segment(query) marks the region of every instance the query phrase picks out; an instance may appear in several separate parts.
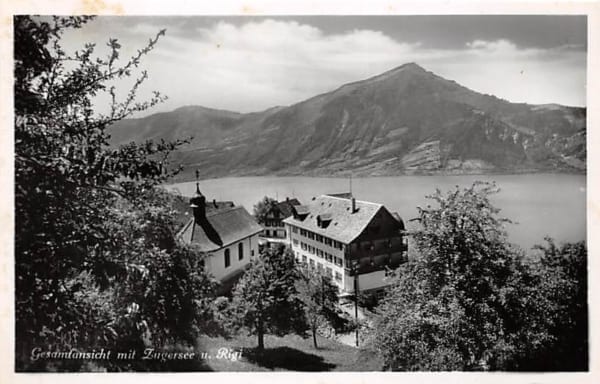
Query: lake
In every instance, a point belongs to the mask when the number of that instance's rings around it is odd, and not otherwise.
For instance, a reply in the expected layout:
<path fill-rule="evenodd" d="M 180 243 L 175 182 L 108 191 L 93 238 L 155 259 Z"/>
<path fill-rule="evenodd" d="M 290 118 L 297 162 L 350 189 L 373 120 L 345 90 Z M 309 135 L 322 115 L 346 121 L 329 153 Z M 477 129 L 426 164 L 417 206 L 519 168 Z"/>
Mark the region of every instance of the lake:
<path fill-rule="evenodd" d="M 475 180 L 488 181 L 495 181 L 501 191 L 491 199 L 494 205 L 501 209 L 500 215 L 516 222 L 507 226 L 510 241 L 526 249 L 543 242 L 544 236 L 548 235 L 560 242 L 586 240 L 586 175 L 554 174 L 521 174 L 519 175 L 469 175 L 447 176 L 405 176 L 352 178 L 352 189 L 354 196 L 359 200 L 365 200 L 384 204 L 390 212 L 398 212 L 405 222 L 417 216 L 417 206 L 426 206 L 428 202 L 425 196 L 434 192 L 437 187 L 443 191 L 454 189 L 456 185 L 463 187 L 470 186 Z M 307 202 L 314 196 L 330 193 L 348 192 L 350 180 L 342 178 L 312 177 L 232 177 L 226 178 L 200 180 L 200 189 L 208 200 L 231 200 L 237 205 L 242 205 L 251 213 L 254 204 L 266 195 L 282 200 L 288 197 L 297 197 L 301 203 Z M 170 190 L 176 191 L 186 196 L 191 196 L 195 190 L 195 182 L 185 182 L 166 186 Z"/>

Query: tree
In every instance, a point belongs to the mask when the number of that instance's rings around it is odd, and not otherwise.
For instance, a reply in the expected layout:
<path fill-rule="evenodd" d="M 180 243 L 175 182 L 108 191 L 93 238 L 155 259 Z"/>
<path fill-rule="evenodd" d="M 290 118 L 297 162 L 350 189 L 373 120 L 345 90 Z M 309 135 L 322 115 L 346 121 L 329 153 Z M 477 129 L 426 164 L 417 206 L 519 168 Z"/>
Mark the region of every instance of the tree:
<path fill-rule="evenodd" d="M 176 240 L 176 234 L 179 228 L 175 223 L 174 211 L 171 207 L 172 196 L 167 192 L 159 189 L 150 189 L 138 195 L 133 201 L 122 202 L 115 210 L 115 216 L 107 221 L 107 231 L 116 233 L 111 240 L 121 244 L 118 250 L 115 254 L 118 258 L 117 262 L 126 262 L 124 270 L 120 270 L 117 276 L 121 281 L 106 280 L 105 284 L 115 290 L 114 300 L 116 308 L 126 308 L 128 317 L 136 320 L 137 327 L 146 331 L 147 344 L 157 348 L 182 343 L 194 345 L 196 336 L 200 333 L 217 332 L 211 311 L 217 283 L 203 271 L 201 253 L 191 245 L 187 245 Z"/>
<path fill-rule="evenodd" d="M 258 259 L 253 260 L 250 266 L 234 289 L 231 308 L 239 323 L 257 335 L 259 352 L 264 350 L 264 334 L 269 333 L 283 335 L 291 331 L 302 334 L 306 331 L 306 325 L 304 319 L 303 304 L 298 295 L 295 283 L 299 277 L 292 254 L 282 246 L 274 249 L 266 248 Z"/>
<path fill-rule="evenodd" d="M 503 305 L 499 310 L 504 320 L 504 333 L 510 352 L 503 361 L 498 361 L 494 364 L 508 370 L 535 371 L 584 371 L 588 369 L 588 327 L 587 294 L 587 250 L 584 242 L 568 243 L 557 246 L 552 239 L 546 237 L 546 245 L 537 245 L 535 253 L 518 265 L 503 292 Z"/>
<path fill-rule="evenodd" d="M 548 245 L 537 247 L 541 254 L 537 262 L 532 262 L 507 241 L 503 225 L 508 220 L 497 217 L 499 210 L 491 205 L 488 197 L 499 190 L 492 184 L 477 182 L 469 188 L 450 192 L 445 195 L 438 191 L 431 197 L 437 206 L 419 210 L 421 227 L 414 233 L 418 259 L 399 268 L 395 281 L 379 308 L 375 326 L 375 342 L 390 369 L 409 370 L 585 370 L 587 366 L 587 251 L 584 242 L 557 247 L 552 240 L 547 239 Z"/>
<path fill-rule="evenodd" d="M 260 201 L 254 205 L 253 209 L 253 213 L 255 218 L 259 224 L 264 225 L 266 222 L 267 216 L 270 212 L 274 212 L 277 208 L 277 201 L 274 199 L 266 196 Z"/>
<path fill-rule="evenodd" d="M 376 324 L 376 340 L 389 367 L 402 370 L 443 369 L 473 370 L 478 369 L 496 369 L 495 362 L 504 361 L 508 348 L 503 333 L 503 320 L 501 309 L 519 254 L 507 241 L 503 225 L 508 220 L 497 217 L 499 210 L 490 203 L 489 196 L 498 191 L 494 184 L 476 182 L 469 188 L 455 190 L 444 195 L 438 190 L 429 198 L 435 201 L 436 206 L 419 209 L 420 228 L 413 234 L 420 257 L 401 271 L 394 287 L 383 301 Z"/>
<path fill-rule="evenodd" d="M 71 56 L 59 45 L 64 30 L 82 28 L 91 17 L 63 17 L 45 18 L 14 16 L 15 73 L 15 286 L 17 369 L 44 369 L 42 360 L 34 364 L 28 359 L 32 348 L 40 346 L 52 349 L 76 348 L 82 350 L 143 345 L 150 342 L 159 344 L 183 340 L 190 342 L 206 308 L 206 295 L 211 289 L 211 283 L 198 268 L 196 254 L 176 241 L 173 214 L 158 186 L 179 170 L 169 168 L 168 154 L 185 142 L 134 143 L 118 148 L 109 148 L 107 127 L 119 120 L 151 107 L 164 99 L 158 92 L 148 101 L 136 101 L 137 90 L 148 77 L 144 70 L 134 79 L 132 87 L 123 100 L 118 100 L 115 82 L 134 76 L 143 56 L 149 53 L 165 31 L 161 31 L 131 58 L 122 62 L 119 55 L 121 46 L 116 39 L 108 39 L 109 53 L 105 58 L 95 55 L 95 44 L 89 44 Z M 111 99 L 110 112 L 104 116 L 95 112 L 94 104 L 101 93 L 107 93 Z"/>
<path fill-rule="evenodd" d="M 320 271 L 309 270 L 305 267 L 300 269 L 300 277 L 296 284 L 300 299 L 304 305 L 304 312 L 306 320 L 312 333 L 314 347 L 318 349 L 316 334 L 318 328 L 331 322 L 336 315 L 336 306 L 338 302 L 338 290 L 336 286 L 332 284 L 330 276 L 326 276 Z"/>
<path fill-rule="evenodd" d="M 573 371 L 588 371 L 588 331 L 587 276 L 587 249 L 583 241 L 575 243 L 566 243 L 559 246 L 550 238 L 546 238 L 546 244 L 535 247 L 542 254 L 538 262 L 533 265 L 533 270 L 536 286 L 538 311 L 534 313 L 527 313 L 528 317 L 545 327 L 547 336 L 542 343 L 537 343 L 535 353 L 523 354 L 518 362 L 520 366 L 532 370 Z"/>

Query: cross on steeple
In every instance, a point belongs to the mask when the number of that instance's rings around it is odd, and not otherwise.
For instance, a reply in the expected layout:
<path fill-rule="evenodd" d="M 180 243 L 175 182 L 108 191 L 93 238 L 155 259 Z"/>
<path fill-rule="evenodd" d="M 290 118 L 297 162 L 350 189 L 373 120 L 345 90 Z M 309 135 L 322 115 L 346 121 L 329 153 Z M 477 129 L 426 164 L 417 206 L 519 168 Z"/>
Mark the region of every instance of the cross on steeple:
<path fill-rule="evenodd" d="M 201 193 L 199 189 L 199 179 L 200 173 L 198 169 L 195 170 L 196 182 L 196 195 L 201 195 Z"/>

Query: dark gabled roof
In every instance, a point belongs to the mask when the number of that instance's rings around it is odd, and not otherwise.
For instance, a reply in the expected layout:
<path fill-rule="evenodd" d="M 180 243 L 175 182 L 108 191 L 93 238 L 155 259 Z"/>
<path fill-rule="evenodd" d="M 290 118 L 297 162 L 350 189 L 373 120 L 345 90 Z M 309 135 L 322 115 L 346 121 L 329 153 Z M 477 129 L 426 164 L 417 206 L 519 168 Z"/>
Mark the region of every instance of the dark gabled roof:
<path fill-rule="evenodd" d="M 187 224 L 192 216 L 193 216 L 191 207 L 190 206 L 190 197 L 173 194 L 172 207 L 175 212 L 175 217 L 177 228 L 181 228 Z M 206 202 L 205 206 L 208 213 L 212 212 L 216 210 L 220 210 L 233 207 L 236 205 L 231 201 L 213 201 L 215 200 Z"/>
<path fill-rule="evenodd" d="M 352 213 L 352 203 L 350 199 L 335 197 L 328 195 L 322 195 L 314 199 L 306 206 L 296 206 L 295 208 L 299 214 L 301 210 L 307 215 L 304 219 L 292 217 L 285 219 L 284 222 L 322 235 L 347 244 L 351 243 L 356 237 L 358 237 L 375 216 L 380 209 L 385 209 L 381 204 L 356 200 L 356 212 Z M 331 216 L 331 221 L 326 228 L 319 226 L 318 216 L 323 217 Z"/>
<path fill-rule="evenodd" d="M 291 199 L 287 199 L 277 203 L 277 207 L 281 213 L 282 214 L 282 218 L 286 218 L 292 215 L 293 214 L 292 207 L 300 205 L 300 202 L 295 198 Z"/>
<path fill-rule="evenodd" d="M 392 215 L 401 225 L 401 229 L 404 230 L 405 230 L 405 227 L 404 222 L 400 215 L 396 212 L 393 212 Z"/>
<path fill-rule="evenodd" d="M 213 211 L 227 209 L 235 206 L 235 204 L 231 201 L 207 201 L 205 204 L 206 208 L 206 212 L 211 212 Z"/>
<path fill-rule="evenodd" d="M 206 219 L 201 222 L 197 222 L 192 218 L 181 231 L 178 236 L 183 242 L 194 244 L 198 246 L 200 251 L 209 252 L 214 251 L 261 232 L 263 229 L 246 210 L 243 206 L 224 209 L 207 212 Z"/>

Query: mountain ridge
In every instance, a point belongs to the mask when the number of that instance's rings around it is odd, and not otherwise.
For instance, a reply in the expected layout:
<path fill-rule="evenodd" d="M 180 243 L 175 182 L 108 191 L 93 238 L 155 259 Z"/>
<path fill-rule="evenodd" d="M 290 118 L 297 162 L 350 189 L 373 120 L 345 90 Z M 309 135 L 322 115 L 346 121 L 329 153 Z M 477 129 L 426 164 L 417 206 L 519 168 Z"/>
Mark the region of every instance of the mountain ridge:
<path fill-rule="evenodd" d="M 427 70 L 415 63 L 407 63 L 375 76 L 350 83 L 289 106 L 277 106 L 258 112 L 242 113 L 198 106 L 188 106 L 138 119 L 122 121 L 109 128 L 112 145 L 149 139 L 179 139 L 193 136 L 192 144 L 174 153 L 173 160 L 184 166 L 183 179 L 188 178 L 197 168 L 203 177 L 277 174 L 282 175 L 308 174 L 334 176 L 352 172 L 358 175 L 390 175 L 432 173 L 456 173 L 585 172 L 586 109 L 552 104 L 535 105 L 508 101 L 476 92 Z"/>

